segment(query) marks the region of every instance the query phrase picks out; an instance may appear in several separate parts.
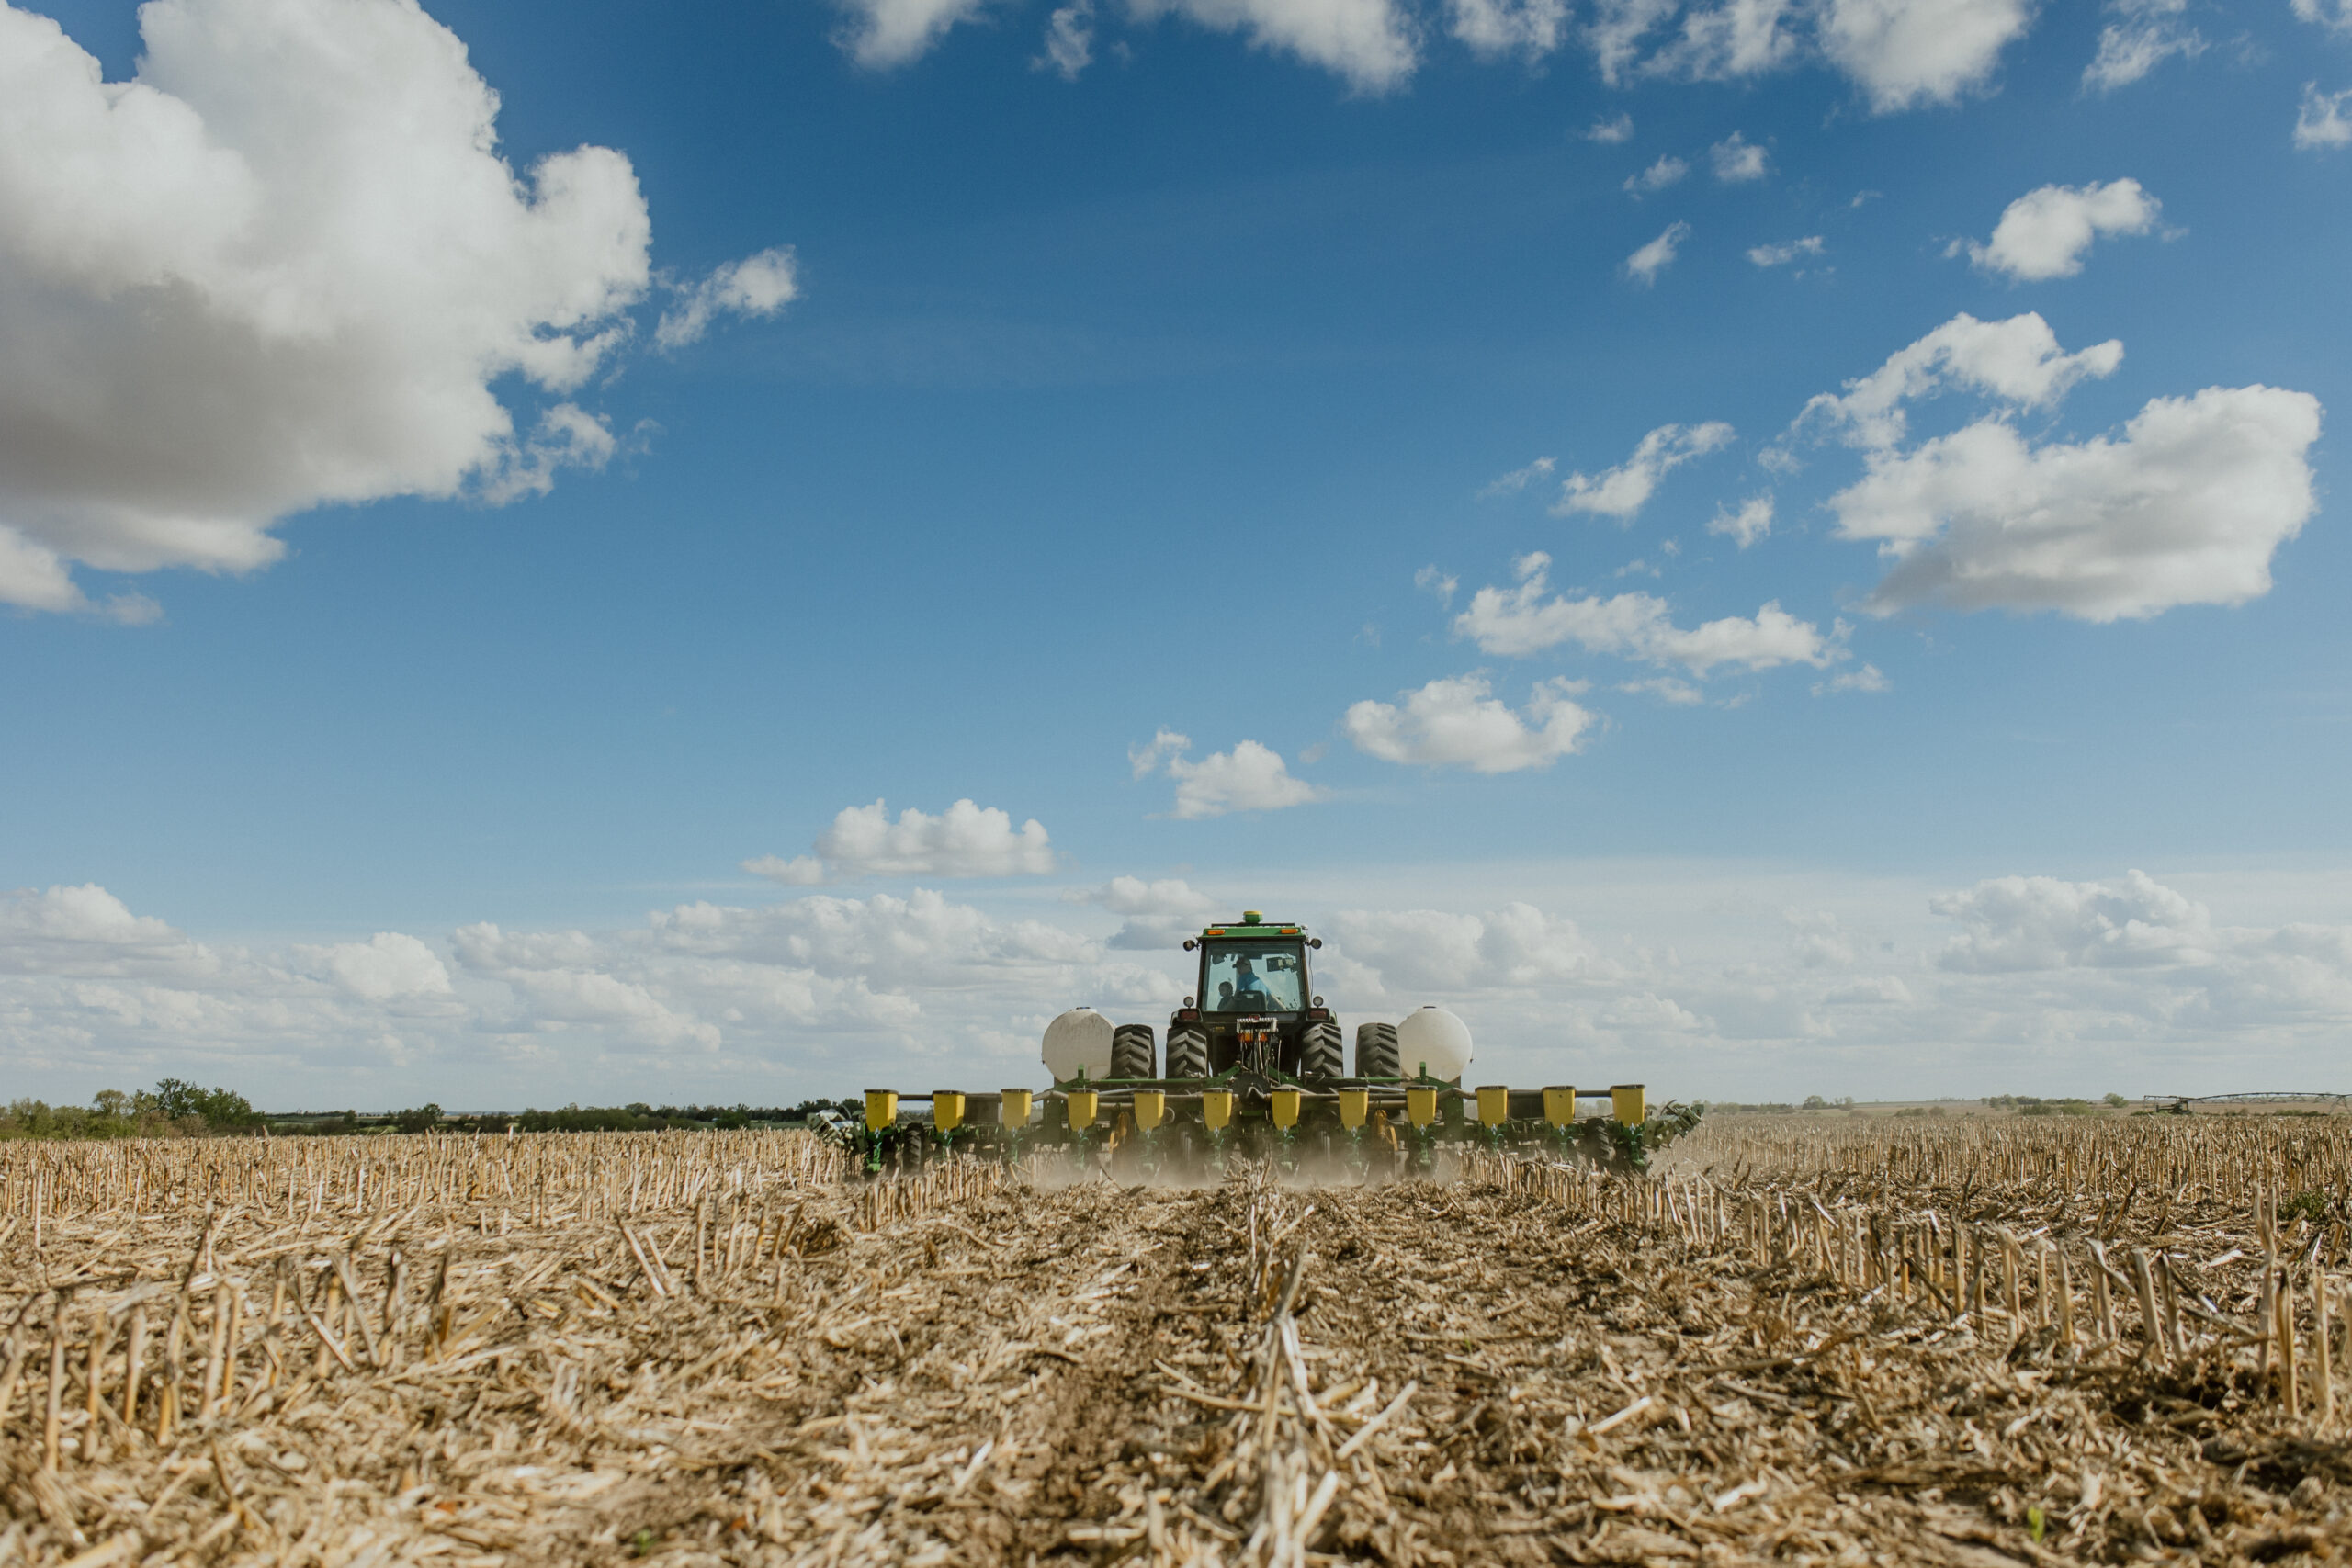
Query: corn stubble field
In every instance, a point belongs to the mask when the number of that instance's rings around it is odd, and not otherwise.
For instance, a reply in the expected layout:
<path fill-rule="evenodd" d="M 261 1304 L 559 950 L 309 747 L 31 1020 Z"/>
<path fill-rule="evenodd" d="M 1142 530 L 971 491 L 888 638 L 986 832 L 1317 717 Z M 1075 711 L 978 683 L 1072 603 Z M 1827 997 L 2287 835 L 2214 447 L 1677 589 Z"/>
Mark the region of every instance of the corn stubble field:
<path fill-rule="evenodd" d="M 1519 1156 L 1465 1154 L 1428 1180 L 1313 1185 L 1253 1168 L 1204 1188 L 1126 1188 L 1101 1173 L 950 1162 L 868 1184 L 813 1136 L 773 1133 L 0 1145 L 0 1562 L 314 1564 L 617 1562 L 1959 1562 L 2342 1561 L 2351 1541 L 2340 1223 L 2304 1194 L 2352 1192 L 2352 1131 L 2339 1119 L 2234 1118 L 1926 1125 L 1730 1118 L 1706 1122 L 1637 1178 Z"/>

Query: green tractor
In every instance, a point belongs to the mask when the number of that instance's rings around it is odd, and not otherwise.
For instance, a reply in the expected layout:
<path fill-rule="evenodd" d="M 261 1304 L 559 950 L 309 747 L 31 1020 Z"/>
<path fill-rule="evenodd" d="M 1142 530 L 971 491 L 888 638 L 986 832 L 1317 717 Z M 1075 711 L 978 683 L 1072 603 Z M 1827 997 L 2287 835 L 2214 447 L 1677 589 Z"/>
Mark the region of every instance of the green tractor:
<path fill-rule="evenodd" d="M 1114 1024 L 1091 1008 L 1073 1009 L 1055 1019 L 1045 1032 L 1043 1057 L 1056 1082 L 1048 1096 L 1047 1116 L 1071 1122 L 1069 1094 L 1077 1091 L 1079 1111 L 1097 1111 L 1114 1123 L 1123 1111 L 1136 1128 L 1149 1134 L 1165 1122 L 1219 1134 L 1232 1123 L 1246 1139 L 1267 1124 L 1284 1136 L 1302 1122 L 1308 1131 L 1358 1131 L 1370 1114 L 1406 1112 L 1408 1087 L 1425 1087 L 1438 1113 L 1458 1122 L 1459 1080 L 1470 1059 L 1470 1032 L 1457 1016 L 1427 1007 L 1399 1023 L 1368 1022 L 1357 1028 L 1352 1074 L 1340 1026 L 1313 983 L 1313 953 L 1323 944 L 1300 924 L 1268 920 L 1250 910 L 1238 921 L 1209 925 L 1183 945 L 1199 955 L 1196 986 L 1170 1017 L 1163 1061 L 1156 1031 L 1148 1024 Z"/>
<path fill-rule="evenodd" d="M 852 1133 L 870 1173 L 958 1150 L 1012 1157 L 1045 1148 L 1107 1156 L 1149 1171 L 1221 1167 L 1229 1155 L 1278 1157 L 1289 1165 L 1314 1152 L 1366 1170 L 1386 1161 L 1429 1169 L 1435 1143 L 1478 1142 L 1493 1148 L 1540 1148 L 1638 1169 L 1650 1150 L 1695 1122 L 1697 1112 L 1670 1105 L 1653 1116 L 1641 1084 L 1580 1092 L 1573 1088 L 1462 1087 L 1472 1056 L 1470 1030 L 1454 1013 L 1433 1006 L 1356 1028 L 1351 1070 L 1340 1024 L 1313 983 L 1312 956 L 1323 944 L 1302 926 L 1247 911 L 1238 921 L 1209 925 L 1182 945 L 1199 954 L 1195 987 L 1169 1018 L 1164 1059 L 1152 1024 L 1118 1024 L 1091 1007 L 1059 1014 L 1044 1031 L 1042 1057 L 1054 1083 L 1042 1093 L 1016 1087 L 995 1092 L 868 1090 L 865 1124 Z M 1607 1100 L 1606 1116 L 1581 1117 L 1579 1100 Z M 929 1104 L 928 1115 L 910 1121 L 901 1102 Z"/>

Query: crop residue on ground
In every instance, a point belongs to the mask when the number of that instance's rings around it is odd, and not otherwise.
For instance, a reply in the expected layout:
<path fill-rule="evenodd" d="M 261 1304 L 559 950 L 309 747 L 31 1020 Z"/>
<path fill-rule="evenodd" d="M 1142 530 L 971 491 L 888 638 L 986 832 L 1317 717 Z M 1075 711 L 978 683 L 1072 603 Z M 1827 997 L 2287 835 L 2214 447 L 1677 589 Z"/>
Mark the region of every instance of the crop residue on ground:
<path fill-rule="evenodd" d="M 2341 1197 L 2352 1188 L 2352 1138 L 2334 1118 L 1844 1127 L 1713 1120 L 1639 1178 L 1517 1156 L 1467 1155 L 1435 1179 L 1305 1188 L 1254 1167 L 1202 1188 L 1154 1188 L 956 1161 L 868 1184 L 810 1136 L 760 1133 L 10 1145 L 0 1149 L 0 1561 L 361 1565 L 409 1562 L 1538 1562 L 2337 1561 L 2350 1539 Z"/>

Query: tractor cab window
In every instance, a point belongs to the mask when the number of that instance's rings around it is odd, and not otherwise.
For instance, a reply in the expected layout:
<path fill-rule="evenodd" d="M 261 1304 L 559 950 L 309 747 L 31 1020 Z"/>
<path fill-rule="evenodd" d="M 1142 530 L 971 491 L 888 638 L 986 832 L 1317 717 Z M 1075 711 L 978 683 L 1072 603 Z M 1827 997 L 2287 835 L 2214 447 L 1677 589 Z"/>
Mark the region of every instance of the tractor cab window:
<path fill-rule="evenodd" d="M 1205 985 L 1202 1003 L 1207 1010 L 1221 1012 L 1295 1011 L 1306 1008 L 1304 950 L 1297 943 L 1213 943 L 1205 953 Z"/>

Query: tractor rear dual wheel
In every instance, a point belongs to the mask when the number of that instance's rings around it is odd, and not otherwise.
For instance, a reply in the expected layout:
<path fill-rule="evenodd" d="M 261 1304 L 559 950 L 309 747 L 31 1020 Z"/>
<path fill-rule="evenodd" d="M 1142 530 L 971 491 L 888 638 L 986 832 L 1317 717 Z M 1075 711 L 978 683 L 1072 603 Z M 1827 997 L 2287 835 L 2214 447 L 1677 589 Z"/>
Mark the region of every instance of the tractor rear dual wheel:
<path fill-rule="evenodd" d="M 1358 1077 L 1392 1078 L 1402 1076 L 1396 1025 L 1385 1022 L 1367 1022 L 1359 1025 L 1356 1037 L 1356 1072 Z"/>
<path fill-rule="evenodd" d="M 1149 1079 L 1157 1077 L 1157 1054 L 1154 1032 L 1150 1025 L 1127 1024 L 1115 1027 L 1113 1039 L 1110 1077 L 1114 1079 Z"/>
<path fill-rule="evenodd" d="M 1167 1043 L 1167 1077 L 1175 1079 L 1207 1078 L 1210 1075 L 1210 1060 L 1208 1038 L 1205 1032 L 1195 1026 L 1170 1028 Z"/>
<path fill-rule="evenodd" d="M 1302 1041 L 1299 1073 L 1301 1077 L 1312 1081 L 1336 1079 L 1346 1076 L 1341 1033 L 1337 1022 L 1325 1021 L 1309 1024 Z"/>

